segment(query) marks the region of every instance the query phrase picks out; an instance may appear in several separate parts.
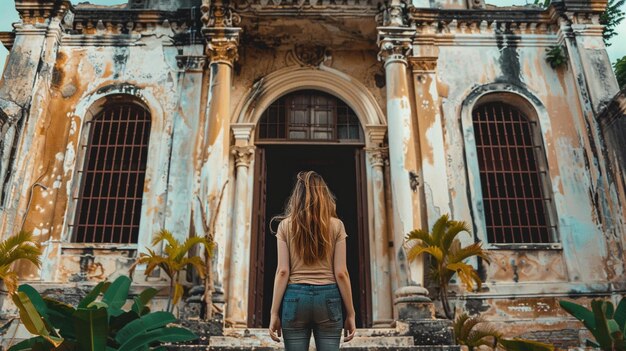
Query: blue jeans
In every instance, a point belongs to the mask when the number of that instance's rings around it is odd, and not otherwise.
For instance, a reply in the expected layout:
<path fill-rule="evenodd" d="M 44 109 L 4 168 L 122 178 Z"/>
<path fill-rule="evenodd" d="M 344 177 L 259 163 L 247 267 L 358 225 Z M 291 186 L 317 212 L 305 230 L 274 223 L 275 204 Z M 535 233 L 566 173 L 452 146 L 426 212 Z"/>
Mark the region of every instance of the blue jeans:
<path fill-rule="evenodd" d="M 308 350 L 311 332 L 313 332 L 317 351 L 338 351 L 343 324 L 342 301 L 339 290 L 336 284 L 324 285 L 292 284 L 287 286 L 283 299 L 281 318 L 282 330 L 285 346 L 285 351 L 304 351 Z"/>

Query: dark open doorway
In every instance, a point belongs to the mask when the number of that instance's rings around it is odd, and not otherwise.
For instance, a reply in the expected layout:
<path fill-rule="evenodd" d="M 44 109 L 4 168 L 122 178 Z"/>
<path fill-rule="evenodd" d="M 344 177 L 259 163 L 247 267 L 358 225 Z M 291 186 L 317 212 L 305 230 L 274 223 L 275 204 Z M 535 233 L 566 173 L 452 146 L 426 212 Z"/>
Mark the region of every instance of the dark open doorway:
<path fill-rule="evenodd" d="M 277 263 L 276 258 L 276 239 L 274 235 L 278 223 L 273 223 L 270 231 L 270 218 L 281 213 L 295 181 L 297 172 L 304 170 L 313 170 L 322 175 L 336 197 L 338 216 L 344 223 L 347 232 L 348 266 L 351 278 L 358 327 L 367 327 L 371 325 L 371 309 L 369 259 L 369 248 L 367 230 L 367 223 L 363 163 L 363 151 L 361 146 L 333 145 L 305 145 L 284 144 L 259 147 L 255 163 L 255 196 L 252 235 L 249 313 L 249 327 L 268 327 L 269 321 L 274 277 Z"/>

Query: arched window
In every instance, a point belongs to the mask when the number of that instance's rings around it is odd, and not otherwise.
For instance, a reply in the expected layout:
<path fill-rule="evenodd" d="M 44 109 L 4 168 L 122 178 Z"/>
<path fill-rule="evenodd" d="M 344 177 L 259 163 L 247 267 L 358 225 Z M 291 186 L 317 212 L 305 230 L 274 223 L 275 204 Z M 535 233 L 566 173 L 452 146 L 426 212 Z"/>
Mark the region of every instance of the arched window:
<path fill-rule="evenodd" d="M 74 241 L 84 243 L 136 243 L 138 239 L 140 217 L 148 150 L 148 146 L 151 124 L 151 115 L 144 106 L 127 100 L 112 98 L 89 123 L 89 134 L 75 223 Z"/>
<path fill-rule="evenodd" d="M 550 222 L 550 201 L 547 183 L 545 153 L 541 139 L 536 131 L 536 122 L 530 119 L 517 107 L 491 98 L 490 101 L 480 104 L 474 109 L 472 115 L 483 200 L 488 241 L 493 244 L 534 244 L 551 243 L 555 241 L 554 229 Z"/>
<path fill-rule="evenodd" d="M 263 114 L 259 123 L 258 138 L 263 141 L 287 141 L 346 142 L 360 142 L 363 138 L 359 121 L 353 110 L 341 100 L 329 94 L 313 90 L 306 90 L 285 95 L 270 105 Z"/>

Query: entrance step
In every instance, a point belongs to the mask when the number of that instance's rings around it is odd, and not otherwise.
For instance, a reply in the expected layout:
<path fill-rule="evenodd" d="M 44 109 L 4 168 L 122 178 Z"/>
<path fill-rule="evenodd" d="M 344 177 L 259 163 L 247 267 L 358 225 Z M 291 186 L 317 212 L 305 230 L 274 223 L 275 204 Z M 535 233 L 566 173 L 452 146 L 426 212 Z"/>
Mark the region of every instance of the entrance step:
<path fill-rule="evenodd" d="M 460 348 L 453 346 L 415 346 L 413 336 L 406 336 L 406 325 L 399 325 L 395 328 L 357 329 L 357 335 L 354 339 L 347 343 L 341 343 L 340 350 L 351 351 L 456 351 Z M 284 350 L 283 344 L 275 342 L 269 337 L 267 329 L 256 328 L 246 329 L 233 328 L 224 330 L 224 336 L 214 336 L 210 338 L 209 350 L 216 351 L 277 351 Z M 313 337 L 311 337 L 309 351 L 315 350 Z"/>

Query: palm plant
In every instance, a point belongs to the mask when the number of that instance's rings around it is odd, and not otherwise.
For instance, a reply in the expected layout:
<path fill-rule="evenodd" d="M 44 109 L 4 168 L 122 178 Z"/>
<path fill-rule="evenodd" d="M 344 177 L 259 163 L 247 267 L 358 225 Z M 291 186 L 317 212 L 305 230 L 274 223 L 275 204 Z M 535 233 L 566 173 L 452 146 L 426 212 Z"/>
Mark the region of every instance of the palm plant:
<path fill-rule="evenodd" d="M 554 351 L 553 345 L 535 341 L 518 338 L 508 339 L 504 338 L 502 333 L 486 322 L 482 316 L 470 316 L 465 312 L 455 319 L 453 323 L 453 328 L 456 342 L 460 345 L 467 345 L 470 351 L 486 347 L 494 350 L 501 349 L 509 351 Z"/>
<path fill-rule="evenodd" d="M 405 238 L 408 249 L 408 259 L 413 260 L 425 253 L 429 254 L 432 258 L 430 266 L 430 277 L 439 284 L 439 295 L 446 317 L 452 319 L 454 314 L 449 305 L 448 296 L 449 281 L 456 273 L 468 291 L 473 291 L 475 282 L 479 290 L 482 282 L 474 267 L 463 261 L 474 256 L 480 257 L 489 263 L 488 252 L 483 249 L 481 243 L 477 242 L 462 248 L 460 240 L 456 237 L 463 232 L 471 233 L 468 224 L 462 221 L 452 221 L 446 213 L 440 217 L 434 224 L 431 232 L 421 229 L 411 231 Z"/>
<path fill-rule="evenodd" d="M 456 317 L 453 323 L 453 328 L 456 342 L 460 345 L 466 345 L 471 350 L 478 347 L 485 346 L 493 348 L 497 345 L 498 341 L 503 335 L 491 326 L 485 324 L 484 318 L 480 316 L 474 316 L 470 317 L 466 312 Z M 480 324 L 480 328 L 477 326 Z"/>
<path fill-rule="evenodd" d="M 179 282 L 179 278 L 181 271 L 190 266 L 195 268 L 200 276 L 204 278 L 205 272 L 205 266 L 203 260 L 197 256 L 188 256 L 189 251 L 197 244 L 204 246 L 206 252 L 211 256 L 213 250 L 214 244 L 201 237 L 188 237 L 183 244 L 176 240 L 170 231 L 163 229 L 156 234 L 152 242 L 153 247 L 165 241 L 165 246 L 163 250 L 163 254 L 159 254 L 151 249 L 147 249 L 148 253 L 142 253 L 133 265 L 131 266 L 130 273 L 132 275 L 137 265 L 142 264 L 146 264 L 145 276 L 149 276 L 158 267 L 164 271 L 170 279 L 170 289 L 167 310 L 171 312 L 174 306 L 179 302 L 183 295 L 183 287 Z"/>
<path fill-rule="evenodd" d="M 10 236 L 5 240 L 0 242 L 0 281 L 4 282 L 9 294 L 14 294 L 17 288 L 18 282 L 18 278 L 17 273 L 12 270 L 12 265 L 17 261 L 23 260 L 28 261 L 38 267 L 42 264 L 40 260 L 41 250 L 38 244 L 33 239 L 32 233 L 25 231 L 21 231 L 16 235 Z"/>

